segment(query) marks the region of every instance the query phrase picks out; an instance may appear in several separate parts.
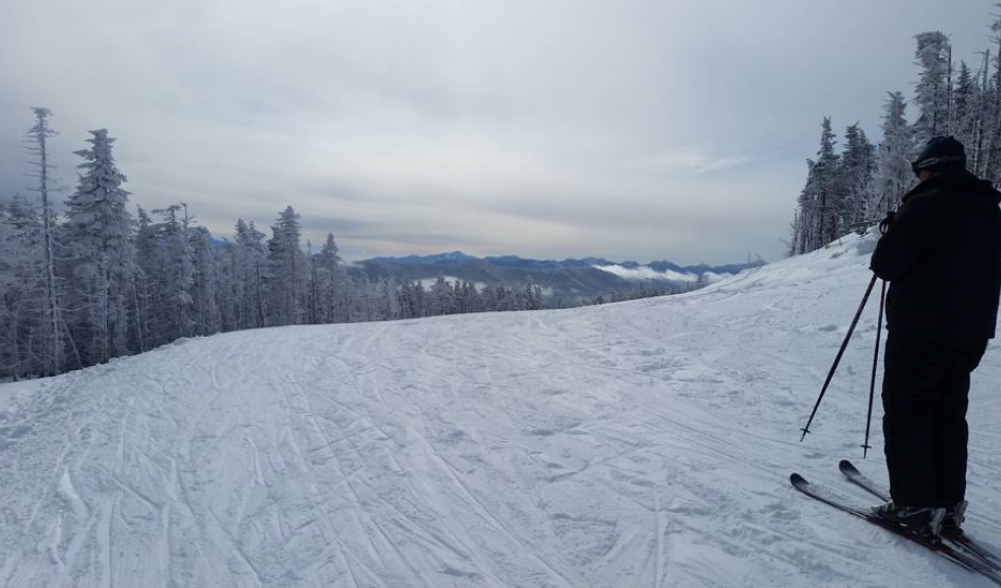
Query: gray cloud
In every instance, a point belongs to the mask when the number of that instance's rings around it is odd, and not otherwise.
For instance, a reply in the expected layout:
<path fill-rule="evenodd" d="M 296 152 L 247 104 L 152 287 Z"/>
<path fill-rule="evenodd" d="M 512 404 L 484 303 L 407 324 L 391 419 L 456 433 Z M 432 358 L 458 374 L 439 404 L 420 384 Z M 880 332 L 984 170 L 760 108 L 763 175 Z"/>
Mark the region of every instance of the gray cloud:
<path fill-rule="evenodd" d="M 83 147 L 87 129 L 105 127 L 118 138 L 117 155 L 135 202 L 151 209 L 182 200 L 216 234 L 227 235 L 238 216 L 268 227 L 280 209 L 291 203 L 300 213 L 314 243 L 333 230 L 349 257 L 449 249 L 546 257 L 601 255 L 621 259 L 729 262 L 751 251 L 777 258 L 804 172 L 803 160 L 815 151 L 821 115 L 832 115 L 838 128 L 858 121 L 877 138 L 881 99 L 887 89 L 911 90 L 912 34 L 935 27 L 953 35 L 957 57 L 973 61 L 985 42 L 991 2 L 914 0 L 820 2 L 789 0 L 570 1 L 487 0 L 471 3 L 444 0 L 368 2 L 364 0 L 264 2 L 260 1 L 33 0 L 0 5 L 0 195 L 25 188 L 20 136 L 31 123 L 28 105 L 43 104 L 54 110 L 53 124 L 63 135 L 52 143 L 65 187 L 75 185 L 73 150 Z"/>

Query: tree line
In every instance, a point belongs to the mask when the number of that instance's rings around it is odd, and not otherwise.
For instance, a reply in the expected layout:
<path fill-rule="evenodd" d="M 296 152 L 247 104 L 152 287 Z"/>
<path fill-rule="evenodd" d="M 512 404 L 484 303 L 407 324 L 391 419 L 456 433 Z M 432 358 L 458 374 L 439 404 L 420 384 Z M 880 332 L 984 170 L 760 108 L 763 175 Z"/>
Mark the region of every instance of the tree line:
<path fill-rule="evenodd" d="M 149 211 L 138 206 L 134 217 L 129 210 L 125 175 L 118 169 L 113 152 L 115 141 L 105 129 L 91 131 L 87 148 L 74 152 L 80 157 L 78 184 L 59 213 L 52 200 L 53 186 L 50 140 L 57 135 L 50 125 L 51 111 L 34 107 L 34 124 L 26 134 L 37 199 L 15 195 L 9 202 L 0 202 L 0 379 L 17 379 L 55 374 L 105 362 L 114 357 L 140 353 L 180 338 L 262 327 L 388 320 L 476 312 L 542 309 L 544 298 L 542 288 L 529 282 L 522 288 L 476 285 L 471 282 L 452 282 L 440 277 L 431 284 L 349 276 L 332 233 L 315 253 L 312 243 L 303 243 L 299 214 L 290 206 L 279 213 L 268 236 L 251 222 L 237 220 L 233 239 L 217 240 L 197 220 L 184 202 Z"/>
<path fill-rule="evenodd" d="M 993 46 L 983 51 L 975 69 L 962 60 L 956 66 L 949 37 L 938 31 L 916 34 L 915 64 L 920 68 L 913 101 L 918 113 L 912 123 L 906 119 L 907 100 L 901 91 L 889 92 L 882 118 L 882 139 L 878 146 L 872 143 L 858 124 L 849 125 L 844 135 L 843 148 L 839 154 L 830 118 L 823 119 L 819 150 L 815 159 L 809 159 L 806 184 L 799 196 L 791 230 L 789 253 L 795 255 L 818 249 L 850 231 L 875 223 L 899 205 L 902 196 L 917 183 L 910 164 L 930 138 L 945 135 L 954 136 L 966 146 L 970 171 L 997 184 L 1001 183 L 1001 18 L 999 14 L 990 25 Z"/>

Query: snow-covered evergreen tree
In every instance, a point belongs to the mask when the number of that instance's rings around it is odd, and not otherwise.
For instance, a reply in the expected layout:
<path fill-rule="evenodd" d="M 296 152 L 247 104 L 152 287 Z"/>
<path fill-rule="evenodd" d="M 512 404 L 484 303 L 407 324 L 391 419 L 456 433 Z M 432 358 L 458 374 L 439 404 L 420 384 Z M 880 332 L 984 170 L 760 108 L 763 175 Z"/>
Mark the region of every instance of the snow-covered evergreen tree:
<path fill-rule="evenodd" d="M 307 239 L 307 252 L 306 261 L 308 266 L 307 305 L 307 324 L 320 324 L 323 322 L 319 286 L 320 279 L 317 262 L 314 256 L 312 242 Z"/>
<path fill-rule="evenodd" d="M 190 232 L 192 264 L 192 285 L 191 292 L 194 328 L 194 333 L 200 335 L 209 335 L 222 331 L 222 315 L 218 304 L 219 270 L 211 234 L 206 227 L 195 227 Z"/>
<path fill-rule="evenodd" d="M 841 204 L 839 211 L 840 233 L 845 231 L 864 221 L 869 215 L 868 206 L 872 199 L 874 177 L 876 169 L 876 148 L 868 139 L 863 129 L 856 123 L 847 128 L 845 136 L 845 148 L 841 157 L 838 182 L 839 200 Z"/>
<path fill-rule="evenodd" d="M 888 212 L 897 208 L 903 195 L 914 185 L 915 180 L 911 167 L 911 162 L 915 148 L 913 132 L 905 117 L 907 104 L 901 92 L 891 92 L 885 106 L 882 126 L 883 138 L 878 149 L 875 184 L 873 195 L 874 202 L 869 207 L 869 220 L 875 220 L 884 216 Z"/>
<path fill-rule="evenodd" d="M 435 282 L 430 289 L 429 305 L 428 314 L 431 316 L 438 316 L 452 313 L 453 301 L 453 293 L 451 284 L 442 276 L 438 276 Z"/>
<path fill-rule="evenodd" d="M 803 230 L 801 221 L 802 215 L 801 211 L 803 203 L 801 199 L 794 211 L 793 221 L 790 224 L 790 238 L 788 242 L 788 248 L 787 255 L 792 256 L 802 253 L 801 248 L 801 240 L 803 237 Z"/>
<path fill-rule="evenodd" d="M 821 144 L 812 171 L 813 188 L 817 202 L 817 211 L 818 235 L 822 246 L 841 236 L 840 216 L 844 205 L 843 196 L 838 189 L 838 182 L 840 157 L 835 150 L 836 139 L 832 129 L 830 117 L 825 117 L 822 126 Z"/>
<path fill-rule="evenodd" d="M 86 364 L 102 363 L 113 357 L 131 353 L 130 340 L 134 341 L 136 328 L 133 289 L 135 251 L 132 239 L 132 220 L 127 208 L 129 193 L 122 186 L 127 177 L 116 168 L 112 147 L 114 142 L 105 129 L 91 131 L 90 148 L 75 152 L 85 160 L 77 167 L 82 170 L 77 189 L 66 201 L 66 222 L 63 227 L 63 234 L 72 254 L 68 263 L 71 268 L 68 298 L 74 311 L 68 320 L 71 332 Z"/>
<path fill-rule="evenodd" d="M 825 117 L 822 124 L 822 131 L 817 160 L 807 160 L 808 170 L 806 185 L 800 195 L 792 241 L 795 247 L 793 253 L 803 253 L 815 250 L 838 237 L 843 227 L 845 201 L 840 180 L 840 158 L 835 149 L 835 138 L 829 117 Z"/>
<path fill-rule="evenodd" d="M 938 31 L 922 33 L 916 36 L 917 47 L 915 53 L 916 63 L 922 70 L 917 84 L 915 102 L 919 110 L 918 117 L 914 125 L 914 135 L 920 146 L 933 137 L 951 134 L 951 85 L 950 81 L 951 69 L 951 45 L 947 35 Z"/>
<path fill-rule="evenodd" d="M 44 267 L 44 250 L 42 222 L 35 208 L 17 194 L 9 203 L 0 202 L 0 377 L 10 377 L 16 380 L 43 373 L 47 368 L 49 348 L 45 343 L 49 326 L 45 318 L 44 297 L 39 295 L 44 290 L 45 282 L 38 277 Z"/>
<path fill-rule="evenodd" d="M 484 311 L 489 312 L 497 311 L 499 309 L 497 289 L 488 283 L 481 291 L 480 294 L 481 304 Z"/>
<path fill-rule="evenodd" d="M 216 248 L 215 257 L 216 276 L 215 293 L 216 305 L 218 309 L 220 325 L 219 330 L 223 332 L 230 332 L 239 329 L 237 318 L 239 299 L 237 295 L 237 290 L 235 244 L 227 239 L 223 238 Z"/>
<path fill-rule="evenodd" d="M 952 94 L 953 102 L 952 110 L 953 124 L 953 135 L 967 147 L 968 158 L 972 162 L 975 158 L 972 152 L 975 144 L 976 106 L 979 100 L 977 80 L 974 76 L 973 72 L 965 62 L 961 60 L 955 86 Z"/>
<path fill-rule="evenodd" d="M 981 157 L 983 163 L 980 172 L 982 177 L 1001 185 L 1001 12 L 999 12 L 992 23 L 991 28 L 996 48 L 992 62 L 987 52 L 987 62 L 993 64 L 993 76 L 990 82 L 985 81 L 982 87 L 984 95 L 985 111 L 983 117 L 982 125 L 985 138 L 982 145 L 983 153 Z M 995 5 L 1001 10 L 1001 2 Z M 987 74 L 985 69 L 985 79 Z"/>
<path fill-rule="evenodd" d="M 264 277 L 266 273 L 266 254 L 265 235 L 257 230 L 253 222 L 246 223 L 243 219 L 239 219 L 236 226 L 236 243 L 234 253 L 234 289 L 237 299 L 237 323 L 241 329 L 267 326 L 266 295 Z"/>
<path fill-rule="evenodd" d="M 815 162 L 811 159 L 807 159 L 807 181 L 798 198 L 792 229 L 793 233 L 791 240 L 791 254 L 796 255 L 812 251 L 820 247 L 819 226 L 819 204 L 815 188 L 814 170 Z"/>
<path fill-rule="evenodd" d="M 523 310 L 540 310 L 543 306 L 543 293 L 541 287 L 529 281 L 527 284 L 523 294 L 524 298 Z"/>
<path fill-rule="evenodd" d="M 349 322 L 351 305 L 350 298 L 350 286 L 347 274 L 342 266 L 338 247 L 333 234 L 328 233 L 325 241 L 317 257 L 317 273 L 319 305 L 323 322 L 334 323 Z"/>
<path fill-rule="evenodd" d="M 137 206 L 137 218 L 134 229 L 135 271 L 134 275 L 137 322 L 137 350 L 142 351 L 150 349 L 158 339 L 154 322 L 161 299 L 158 286 L 161 282 L 164 265 L 163 253 L 151 218 L 141 206 Z"/>
<path fill-rule="evenodd" d="M 421 310 L 417 300 L 416 288 L 414 283 L 407 281 L 401 287 L 399 294 L 399 300 L 400 316 L 405 319 L 412 318 L 416 318 L 421 316 Z"/>
<path fill-rule="evenodd" d="M 183 203 L 171 205 L 164 209 L 152 211 L 163 218 L 162 222 L 154 226 L 162 242 L 162 265 L 157 286 L 160 293 L 160 302 L 155 322 L 162 336 L 168 341 L 194 334 L 193 299 L 191 293 L 194 283 L 193 255 L 190 240 L 190 226 L 193 220 L 189 215 L 187 205 Z"/>
<path fill-rule="evenodd" d="M 967 140 L 964 144 L 967 150 L 968 160 L 968 167 L 973 173 L 984 176 L 988 159 L 985 147 L 987 136 L 990 132 L 991 110 L 992 101 L 990 93 L 990 74 L 991 64 L 990 50 L 984 51 L 981 67 L 974 77 L 972 94 L 969 106 L 969 135 Z"/>
<path fill-rule="evenodd" d="M 359 280 L 355 282 L 354 294 L 351 300 L 352 306 L 350 311 L 352 322 L 362 322 L 376 320 L 375 315 L 376 302 L 375 301 L 375 289 L 367 275 L 363 274 Z"/>
<path fill-rule="evenodd" d="M 468 281 L 464 281 L 454 287 L 455 312 L 460 313 L 467 313 L 480 312 L 481 310 L 478 298 L 478 293 L 474 284 Z"/>
<path fill-rule="evenodd" d="M 374 320 L 386 321 L 400 319 L 400 309 L 396 283 L 392 278 L 382 278 L 376 283 L 374 291 Z"/>
<path fill-rule="evenodd" d="M 301 249 L 301 231 L 299 221 L 300 217 L 290 205 L 279 216 L 276 223 L 272 228 L 273 235 L 268 244 L 268 262 L 267 287 L 271 302 L 269 308 L 271 316 L 268 324 L 283 325 L 302 323 L 305 308 L 306 286 L 309 274 L 305 257 Z"/>

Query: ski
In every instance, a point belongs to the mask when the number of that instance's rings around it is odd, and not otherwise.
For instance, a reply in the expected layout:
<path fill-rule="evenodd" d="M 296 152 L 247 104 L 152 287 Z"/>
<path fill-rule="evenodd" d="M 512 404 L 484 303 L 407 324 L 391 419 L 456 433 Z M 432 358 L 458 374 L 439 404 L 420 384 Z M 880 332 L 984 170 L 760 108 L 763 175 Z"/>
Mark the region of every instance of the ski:
<path fill-rule="evenodd" d="M 944 539 L 980 559 L 987 565 L 1001 574 L 1001 559 L 985 548 L 981 546 L 967 535 L 963 533 L 959 535 L 945 535 Z M 839 464 L 839 468 L 849 481 L 885 502 L 890 500 L 889 493 L 869 478 L 859 470 L 848 460 L 842 460 Z"/>
<path fill-rule="evenodd" d="M 792 473 L 790 480 L 795 489 L 806 495 L 841 511 L 882 527 L 886 530 L 916 543 L 947 559 L 971 572 L 980 574 L 1001 587 L 1001 573 L 988 565 L 980 559 L 971 555 L 944 542 L 925 540 L 904 528 L 887 522 L 879 517 L 866 510 L 852 506 L 844 499 L 824 487 L 812 484 L 799 474 Z"/>
<path fill-rule="evenodd" d="M 879 499 L 884 502 L 890 501 L 889 492 L 884 490 L 859 470 L 848 460 L 842 460 L 839 464 L 839 469 L 849 481 L 860 487 Z"/>

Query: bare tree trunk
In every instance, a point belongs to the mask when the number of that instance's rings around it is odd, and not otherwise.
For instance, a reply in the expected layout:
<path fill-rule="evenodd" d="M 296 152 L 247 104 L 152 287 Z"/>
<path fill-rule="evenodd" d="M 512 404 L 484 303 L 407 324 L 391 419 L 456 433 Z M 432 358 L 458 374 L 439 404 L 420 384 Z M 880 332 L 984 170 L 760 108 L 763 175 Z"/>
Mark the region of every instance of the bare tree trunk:
<path fill-rule="evenodd" d="M 311 294 L 312 300 L 310 305 L 311 313 L 311 324 L 318 324 L 318 302 L 317 295 L 316 272 L 315 264 L 311 272 Z"/>
<path fill-rule="evenodd" d="M 54 375 L 60 372 L 62 365 L 62 334 L 60 328 L 62 321 L 59 305 L 56 280 L 52 214 L 48 196 L 49 188 L 49 171 L 52 167 L 48 161 L 47 138 L 57 134 L 49 128 L 47 118 L 52 114 L 47 108 L 33 108 L 36 118 L 36 124 L 29 132 L 29 138 L 34 144 L 28 146 L 28 152 L 39 157 L 38 162 L 33 162 L 38 168 L 39 187 L 33 191 L 40 192 L 42 203 L 44 253 L 44 270 L 45 288 L 43 313 L 48 332 L 48 355 L 44 362 L 46 375 Z"/>
<path fill-rule="evenodd" d="M 984 51 L 984 59 L 981 71 L 981 75 L 977 76 L 982 78 L 981 86 L 981 90 L 979 94 L 979 112 L 976 121 L 974 134 L 975 138 L 974 161 L 971 167 L 977 175 L 982 175 L 985 170 L 983 166 L 984 159 L 983 154 L 983 130 L 986 123 L 987 85 L 988 81 L 990 58 L 990 50 Z"/>
<path fill-rule="evenodd" d="M 993 110 L 994 122 L 994 128 L 991 134 L 992 148 L 988 153 L 988 165 L 995 165 L 993 171 L 995 175 L 1001 174 L 1001 146 L 996 145 L 1001 131 L 1001 33 L 1000 31 L 997 39 L 999 46 L 997 55 L 995 59 L 996 63 L 996 76 L 994 90 L 994 105 Z M 984 177 L 990 177 L 989 173 Z"/>
<path fill-rule="evenodd" d="M 135 321 L 136 335 L 138 348 L 140 353 L 145 352 L 146 348 L 144 340 L 142 320 L 142 313 L 139 300 L 137 278 L 133 270 L 131 281 L 133 298 L 133 302 L 135 310 Z"/>
<path fill-rule="evenodd" d="M 266 327 L 267 325 L 265 310 L 261 287 L 260 263 L 259 259 L 255 261 L 256 277 L 256 283 L 255 287 L 257 295 L 257 302 L 260 324 L 261 327 Z"/>
<path fill-rule="evenodd" d="M 77 346 L 64 320 L 63 322 L 62 320 L 61 325 L 63 329 L 66 333 L 66 339 L 69 343 L 71 349 L 74 355 L 78 368 L 79 369 L 83 369 L 84 365 L 80 354 Z"/>
<path fill-rule="evenodd" d="M 953 64 L 952 47 L 950 43 L 948 47 L 947 87 L 946 98 L 947 113 L 946 130 L 945 135 L 954 135 L 953 104 L 953 84 L 952 80 L 953 76 Z"/>
<path fill-rule="evenodd" d="M 293 249 L 290 253 L 291 259 L 291 288 L 288 312 L 288 324 L 298 324 L 298 301 L 296 256 L 297 252 Z"/>
<path fill-rule="evenodd" d="M 19 370 L 21 360 L 21 352 L 18 345 L 19 335 L 19 326 L 20 304 L 11 315 L 11 335 L 12 351 L 13 355 L 12 360 L 12 376 L 15 381 L 20 381 Z"/>

